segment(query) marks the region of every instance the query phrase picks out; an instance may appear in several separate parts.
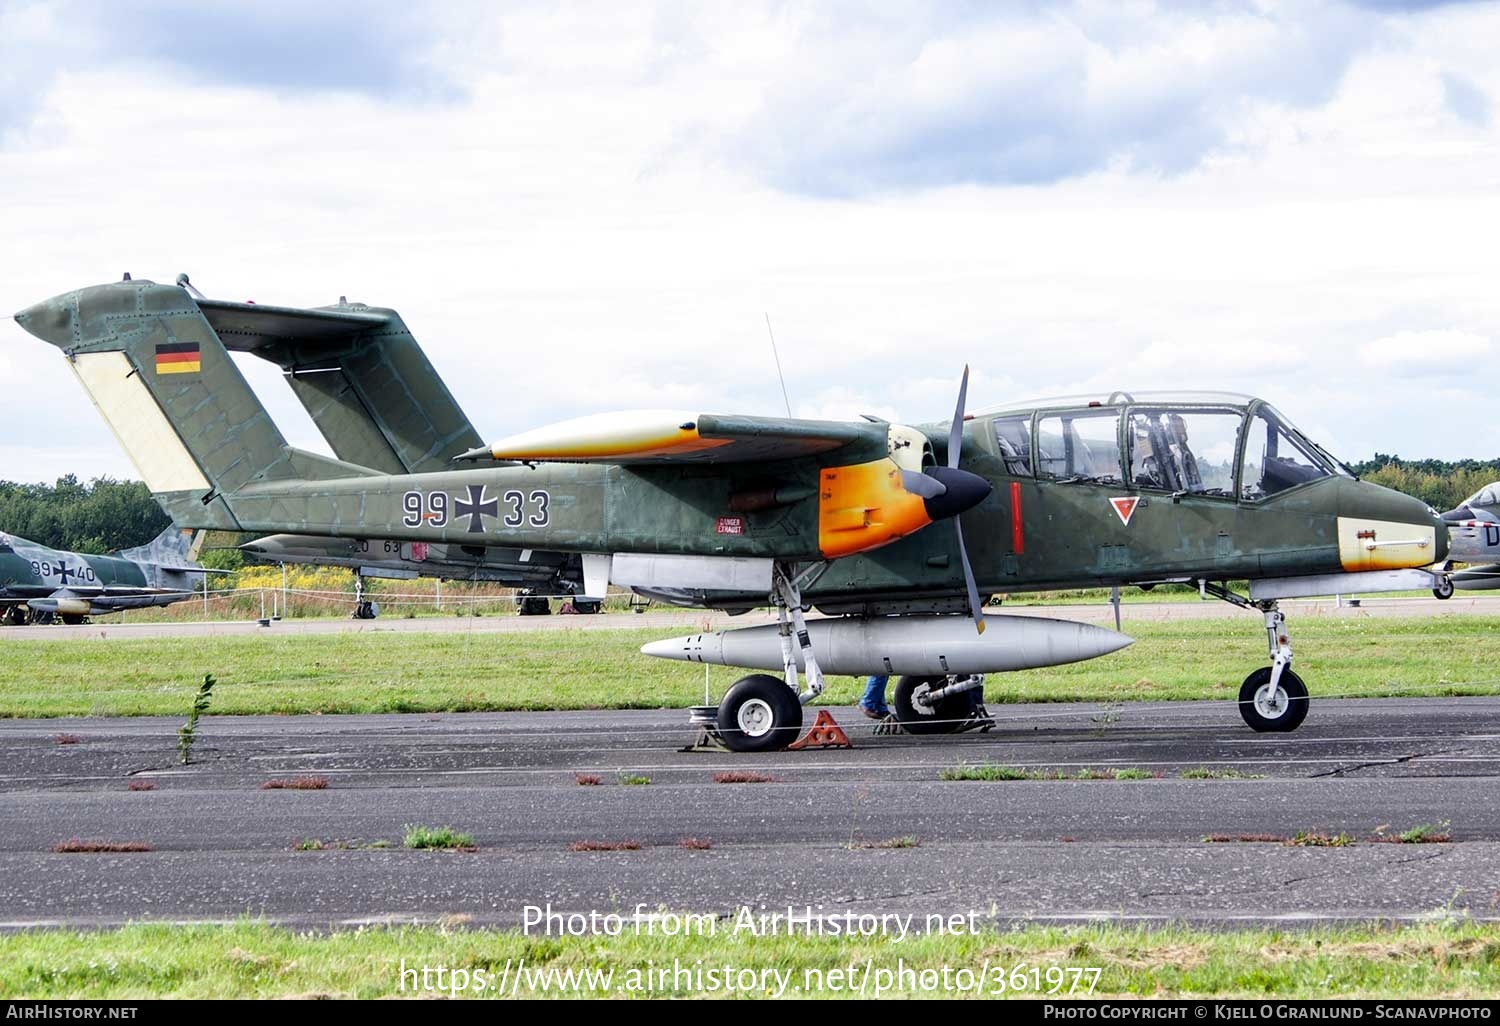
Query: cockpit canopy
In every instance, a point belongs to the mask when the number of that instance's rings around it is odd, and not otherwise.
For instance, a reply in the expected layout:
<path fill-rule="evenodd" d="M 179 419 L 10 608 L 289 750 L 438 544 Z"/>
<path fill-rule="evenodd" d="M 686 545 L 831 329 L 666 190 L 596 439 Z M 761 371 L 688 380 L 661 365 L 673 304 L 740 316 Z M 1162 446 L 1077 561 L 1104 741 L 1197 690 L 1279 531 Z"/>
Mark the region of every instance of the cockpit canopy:
<path fill-rule="evenodd" d="M 1115 393 L 1107 398 L 1073 397 L 990 412 L 992 441 L 1010 474 L 1066 483 L 1085 483 L 1257 501 L 1305 483 L 1340 474 L 1348 476 L 1349 471 L 1263 400 L 1227 393 Z"/>

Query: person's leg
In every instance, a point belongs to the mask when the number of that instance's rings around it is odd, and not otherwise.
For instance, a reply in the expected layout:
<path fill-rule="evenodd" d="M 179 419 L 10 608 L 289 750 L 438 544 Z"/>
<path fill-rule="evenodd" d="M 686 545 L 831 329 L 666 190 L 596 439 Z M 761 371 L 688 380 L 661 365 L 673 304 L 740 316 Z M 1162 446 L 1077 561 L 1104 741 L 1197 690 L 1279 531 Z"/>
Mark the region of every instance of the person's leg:
<path fill-rule="evenodd" d="M 859 702 L 860 707 L 870 718 L 883 718 L 890 713 L 886 703 L 885 692 L 889 677 L 880 675 L 873 675 L 868 678 L 865 690 Z"/>

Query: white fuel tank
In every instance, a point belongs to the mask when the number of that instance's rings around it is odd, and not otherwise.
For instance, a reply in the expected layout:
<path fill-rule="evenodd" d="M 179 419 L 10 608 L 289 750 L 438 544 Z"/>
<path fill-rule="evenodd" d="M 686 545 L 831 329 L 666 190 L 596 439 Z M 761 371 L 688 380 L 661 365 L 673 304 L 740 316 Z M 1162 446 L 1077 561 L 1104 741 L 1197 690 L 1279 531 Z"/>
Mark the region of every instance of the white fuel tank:
<path fill-rule="evenodd" d="M 946 615 L 894 616 L 868 618 L 842 617 L 808 620 L 807 627 L 820 668 L 827 674 L 856 676 L 869 674 L 928 675 L 991 673 L 1072 663 L 1107 655 L 1133 643 L 1133 638 L 1098 626 L 1038 617 L 986 614 L 986 629 L 981 635 L 967 616 Z M 782 649 L 777 625 L 773 624 L 656 641 L 642 647 L 642 653 L 654 657 L 767 670 L 782 669 Z M 801 668 L 799 645 L 794 647 Z"/>

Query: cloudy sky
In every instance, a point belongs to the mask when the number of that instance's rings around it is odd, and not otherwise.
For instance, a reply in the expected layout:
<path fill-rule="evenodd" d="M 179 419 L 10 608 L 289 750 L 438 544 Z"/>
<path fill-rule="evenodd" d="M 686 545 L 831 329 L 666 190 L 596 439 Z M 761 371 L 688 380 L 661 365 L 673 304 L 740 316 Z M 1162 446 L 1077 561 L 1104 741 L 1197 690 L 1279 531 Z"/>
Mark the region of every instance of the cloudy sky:
<path fill-rule="evenodd" d="M 58 292 L 133 275 L 167 282 L 183 270 L 211 297 L 296 305 L 356 300 L 398 308 L 483 434 L 491 438 L 585 413 L 643 407 L 777 414 L 784 409 L 765 326 L 771 316 L 796 415 L 844 419 L 865 412 L 916 422 L 946 418 L 964 362 L 972 363 L 971 407 L 1091 389 L 1224 388 L 1264 395 L 1340 456 L 1500 457 L 1500 405 L 1492 375 L 1500 358 L 1500 61 L 1500 6 L 1433 2 L 992 2 L 624 3 L 114 2 L 0 0 L 0 310 L 11 312 Z M 135 474 L 55 352 L 4 319 L 0 338 L 0 480 Z M 323 447 L 278 375 L 251 377 L 295 444 Z"/>

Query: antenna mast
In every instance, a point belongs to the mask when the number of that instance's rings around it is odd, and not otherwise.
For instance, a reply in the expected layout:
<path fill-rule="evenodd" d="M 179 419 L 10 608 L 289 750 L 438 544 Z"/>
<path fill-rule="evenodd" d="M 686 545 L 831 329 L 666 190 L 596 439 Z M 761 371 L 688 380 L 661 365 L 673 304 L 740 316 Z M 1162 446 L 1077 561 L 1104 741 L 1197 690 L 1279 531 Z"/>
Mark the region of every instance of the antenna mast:
<path fill-rule="evenodd" d="M 768 312 L 765 316 L 770 342 L 783 395 L 788 419 L 792 417 L 789 398 L 776 344 Z"/>

